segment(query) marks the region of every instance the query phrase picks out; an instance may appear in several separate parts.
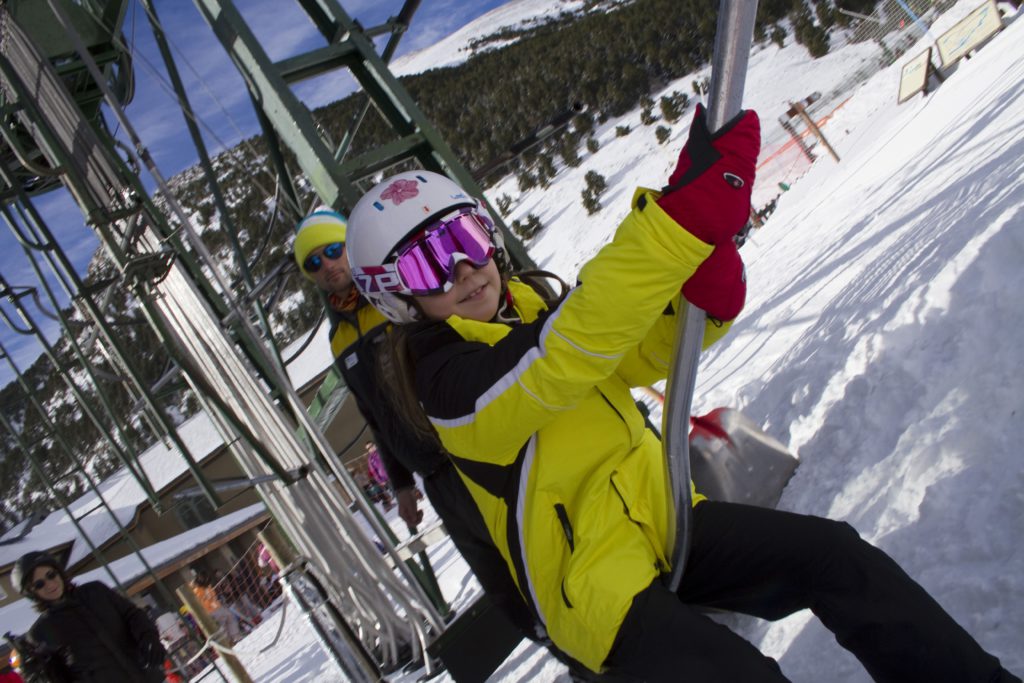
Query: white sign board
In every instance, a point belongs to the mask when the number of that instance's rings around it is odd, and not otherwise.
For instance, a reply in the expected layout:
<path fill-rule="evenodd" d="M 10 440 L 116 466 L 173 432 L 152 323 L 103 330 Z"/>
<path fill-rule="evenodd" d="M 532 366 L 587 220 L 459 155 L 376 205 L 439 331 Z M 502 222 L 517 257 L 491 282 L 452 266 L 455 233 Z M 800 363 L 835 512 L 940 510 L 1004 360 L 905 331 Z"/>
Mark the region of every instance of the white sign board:
<path fill-rule="evenodd" d="M 989 0 L 970 13 L 939 38 L 936 43 L 943 67 L 950 66 L 992 35 L 1002 29 L 1002 21 L 994 0 Z"/>
<path fill-rule="evenodd" d="M 898 99 L 898 104 L 901 104 L 926 88 L 931 69 L 931 46 L 923 52 L 906 63 L 901 70 Z"/>

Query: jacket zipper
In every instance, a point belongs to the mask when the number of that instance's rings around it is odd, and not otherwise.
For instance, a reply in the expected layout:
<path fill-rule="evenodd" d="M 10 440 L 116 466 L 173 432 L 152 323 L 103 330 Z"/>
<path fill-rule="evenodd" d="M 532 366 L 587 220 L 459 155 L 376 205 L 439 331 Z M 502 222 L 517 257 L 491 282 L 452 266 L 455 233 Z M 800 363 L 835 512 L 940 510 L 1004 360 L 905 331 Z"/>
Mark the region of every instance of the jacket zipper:
<path fill-rule="evenodd" d="M 561 525 L 570 549 L 570 554 L 574 553 L 574 535 L 572 526 L 565 506 L 561 503 L 556 503 L 554 506 L 555 513 Z M 563 577 L 560 586 L 561 594 L 563 601 L 569 609 L 574 607 L 567 595 L 565 588 L 565 577 Z"/>

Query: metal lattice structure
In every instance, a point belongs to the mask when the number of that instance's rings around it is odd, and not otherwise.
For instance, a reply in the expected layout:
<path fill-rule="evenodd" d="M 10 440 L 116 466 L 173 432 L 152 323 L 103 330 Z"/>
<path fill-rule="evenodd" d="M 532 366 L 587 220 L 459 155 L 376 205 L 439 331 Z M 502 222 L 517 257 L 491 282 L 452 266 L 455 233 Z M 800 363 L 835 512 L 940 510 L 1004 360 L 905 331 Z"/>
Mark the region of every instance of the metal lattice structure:
<path fill-rule="evenodd" d="M 431 671 L 426 645 L 443 631 L 444 599 L 409 559 L 412 550 L 396 548 L 393 535 L 374 512 L 290 384 L 263 311 L 251 293 L 258 287 L 242 264 L 242 284 L 229 282 L 176 200 L 123 110 L 132 93 L 130 61 L 118 47 L 125 3 L 46 1 L 27 10 L 19 2 L 0 5 L 0 93 L 6 113 L 2 121 L 6 154 L 1 170 L 6 221 L 34 265 L 44 260 L 73 301 L 76 320 L 59 311 L 60 324 L 79 366 L 67 369 L 51 358 L 70 390 L 158 510 L 161 502 L 135 459 L 138 439 L 118 421 L 135 420 L 152 436 L 171 444 L 187 462 L 200 491 L 215 507 L 221 503 L 216 487 L 205 479 L 151 383 L 143 379 L 105 311 L 112 291 L 131 299 L 179 371 L 189 392 L 212 418 L 225 443 L 300 556 L 297 585 L 318 588 L 317 623 L 339 665 L 352 680 L 371 680 L 411 659 L 421 659 Z M 449 175 L 470 189 L 477 185 L 386 66 L 394 42 L 379 56 L 369 36 L 386 31 L 400 37 L 417 3 L 411 3 L 387 26 L 366 32 L 332 0 L 298 0 L 328 42 L 328 47 L 274 65 L 228 0 L 195 0 L 249 84 L 283 186 L 295 188 L 283 155 L 290 151 L 322 202 L 345 210 L 359 197 L 359 181 L 405 160 Z M 338 146 L 324 139 L 308 109 L 291 93 L 291 84 L 334 68 L 349 68 L 397 136 L 390 144 L 345 161 L 363 111 Z M 34 196 L 60 184 L 70 192 L 115 268 L 114 277 L 85 286 L 32 202 Z M 213 169 L 151 1 L 143 0 L 205 171 L 213 182 Z M 134 415 L 119 415 L 105 397 L 104 380 L 93 359 L 97 353 L 114 371 L 139 408 Z M 0 289 L 23 319 L 6 323 L 47 342 L 21 300 L 38 292 L 1 280 Z M 100 105 L 133 145 L 119 145 L 106 128 Z M 59 443 L 80 478 L 87 474 L 72 445 Z M 528 265 L 525 250 L 505 231 L 512 259 Z M 360 513 L 386 547 L 384 556 L 355 517 Z M 156 203 L 138 175 L 147 170 L 162 198 Z M 3 425 L 27 454 L 31 449 L 15 424 Z M 334 404 L 346 393 L 332 375 Z M 224 216 L 224 201 L 214 181 L 211 191 Z M 58 35 L 45 51 L 39 47 L 48 34 Z M 96 389 L 88 397 L 79 388 L 84 380 Z M 53 310 L 59 310 L 58 295 L 48 290 Z M 44 289 L 48 277 L 36 268 Z M 53 428 L 44 438 L 59 441 Z M 47 32 L 35 30 L 45 20 Z"/>

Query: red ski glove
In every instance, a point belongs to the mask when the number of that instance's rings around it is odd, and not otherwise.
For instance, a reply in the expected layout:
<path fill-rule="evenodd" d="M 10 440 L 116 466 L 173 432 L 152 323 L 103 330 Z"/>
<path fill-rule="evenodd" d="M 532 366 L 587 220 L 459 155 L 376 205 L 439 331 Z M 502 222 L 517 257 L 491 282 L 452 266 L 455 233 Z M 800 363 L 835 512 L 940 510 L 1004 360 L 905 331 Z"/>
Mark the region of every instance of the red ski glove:
<path fill-rule="evenodd" d="M 705 108 L 698 104 L 686 144 L 682 150 L 675 169 L 657 202 L 665 212 L 691 234 L 707 243 L 719 245 L 731 240 L 743 227 L 749 219 L 751 194 L 760 144 L 759 120 L 755 112 L 748 110 L 742 112 L 713 135 L 707 129 Z"/>
<path fill-rule="evenodd" d="M 682 294 L 686 300 L 705 311 L 707 315 L 721 321 L 730 321 L 738 316 L 744 305 L 746 289 L 744 266 L 735 243 L 730 239 L 717 246 L 711 254 L 682 286 Z"/>

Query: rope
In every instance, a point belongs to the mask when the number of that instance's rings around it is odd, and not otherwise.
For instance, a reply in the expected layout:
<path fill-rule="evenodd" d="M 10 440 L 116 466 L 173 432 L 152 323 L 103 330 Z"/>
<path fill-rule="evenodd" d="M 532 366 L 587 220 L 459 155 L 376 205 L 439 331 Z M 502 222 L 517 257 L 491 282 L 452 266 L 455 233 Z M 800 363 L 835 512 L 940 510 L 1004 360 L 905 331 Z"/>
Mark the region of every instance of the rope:
<path fill-rule="evenodd" d="M 288 603 L 286 599 L 282 604 L 281 613 L 281 619 L 276 633 L 272 641 L 265 647 L 260 650 L 261 654 L 266 652 L 273 648 L 277 643 L 283 631 L 286 620 L 286 614 Z"/>
<path fill-rule="evenodd" d="M 195 662 L 211 647 L 222 653 L 237 656 L 233 649 L 221 645 L 214 640 L 224 635 L 225 632 L 223 627 L 209 634 L 203 645 L 193 657 L 186 661 L 184 666 L 187 667 Z"/>

